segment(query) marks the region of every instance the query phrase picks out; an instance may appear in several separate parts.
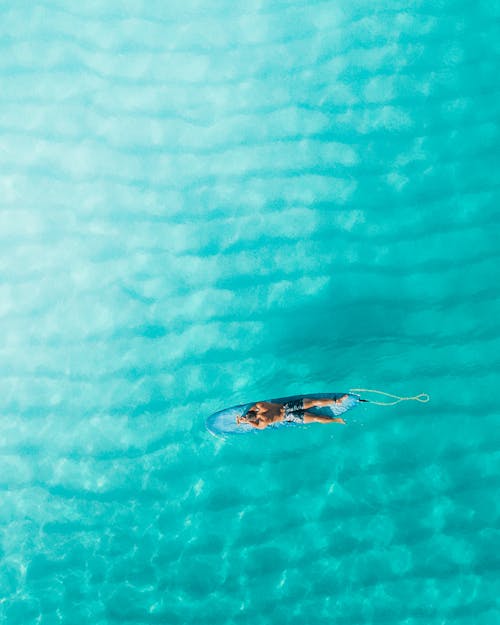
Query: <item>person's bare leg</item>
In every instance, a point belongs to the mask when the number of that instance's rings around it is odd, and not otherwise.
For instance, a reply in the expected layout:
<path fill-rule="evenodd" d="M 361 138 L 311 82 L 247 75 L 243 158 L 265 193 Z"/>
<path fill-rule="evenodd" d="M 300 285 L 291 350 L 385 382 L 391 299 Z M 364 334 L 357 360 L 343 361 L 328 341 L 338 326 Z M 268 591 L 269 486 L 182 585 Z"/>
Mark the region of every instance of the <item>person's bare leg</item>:
<path fill-rule="evenodd" d="M 336 399 L 332 398 L 303 398 L 303 407 L 306 409 L 317 407 L 329 406 L 335 403 L 336 404 L 342 403 L 347 396 L 347 394 L 344 394 Z"/>
<path fill-rule="evenodd" d="M 345 422 L 342 418 L 338 417 L 332 417 L 332 418 L 314 414 L 312 413 L 305 412 L 303 416 L 304 419 L 304 423 L 310 423 L 314 422 L 325 423 L 338 423 L 345 424 Z"/>

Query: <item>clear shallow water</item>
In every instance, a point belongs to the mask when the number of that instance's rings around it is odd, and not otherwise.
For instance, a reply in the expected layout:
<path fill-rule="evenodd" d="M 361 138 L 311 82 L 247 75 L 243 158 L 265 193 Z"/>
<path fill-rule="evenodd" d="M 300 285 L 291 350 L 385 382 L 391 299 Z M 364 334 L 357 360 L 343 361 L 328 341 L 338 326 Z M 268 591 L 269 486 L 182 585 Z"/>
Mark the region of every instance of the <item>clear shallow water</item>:
<path fill-rule="evenodd" d="M 499 516 L 498 349 L 499 167 L 498 6 L 489 2 L 392 3 L 384 9 L 367 2 L 272 3 L 85 3 L 50 2 L 1 7 L 0 292 L 1 367 L 0 474 L 0 620 L 10 625 L 38 623 L 194 623 L 387 624 L 498 623 Z M 204 430 L 205 416 L 227 405 L 288 394 L 346 390 L 356 385 L 402 393 L 430 392 L 431 404 L 358 408 L 346 428 L 321 426 L 264 433 L 225 444 Z"/>

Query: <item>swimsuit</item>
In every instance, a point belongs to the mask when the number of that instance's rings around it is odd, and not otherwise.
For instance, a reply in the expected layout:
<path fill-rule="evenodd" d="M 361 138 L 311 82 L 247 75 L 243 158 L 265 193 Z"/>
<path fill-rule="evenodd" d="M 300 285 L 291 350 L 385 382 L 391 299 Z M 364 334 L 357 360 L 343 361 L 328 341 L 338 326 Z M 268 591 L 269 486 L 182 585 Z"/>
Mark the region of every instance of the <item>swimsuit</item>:
<path fill-rule="evenodd" d="M 305 411 L 303 407 L 303 399 L 298 399 L 287 402 L 283 404 L 284 410 L 284 421 L 287 422 L 300 423 L 304 423 L 304 415 Z"/>

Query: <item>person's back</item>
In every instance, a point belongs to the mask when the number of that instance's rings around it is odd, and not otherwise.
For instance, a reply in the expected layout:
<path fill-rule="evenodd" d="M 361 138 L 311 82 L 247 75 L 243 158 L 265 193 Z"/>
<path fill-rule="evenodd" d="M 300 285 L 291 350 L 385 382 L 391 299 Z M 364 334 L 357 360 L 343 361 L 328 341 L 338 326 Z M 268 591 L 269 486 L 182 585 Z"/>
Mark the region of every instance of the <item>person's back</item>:
<path fill-rule="evenodd" d="M 259 429 L 263 429 L 273 423 L 283 420 L 284 408 L 282 404 L 264 401 L 252 405 L 243 416 L 238 418 L 237 422 L 247 423 Z"/>

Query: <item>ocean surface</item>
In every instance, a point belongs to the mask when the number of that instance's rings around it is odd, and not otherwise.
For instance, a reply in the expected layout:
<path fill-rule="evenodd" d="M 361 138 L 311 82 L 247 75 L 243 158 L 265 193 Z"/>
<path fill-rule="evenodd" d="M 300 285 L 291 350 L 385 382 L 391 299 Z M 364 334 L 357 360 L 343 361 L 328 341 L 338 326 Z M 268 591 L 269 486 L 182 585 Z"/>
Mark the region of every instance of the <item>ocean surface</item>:
<path fill-rule="evenodd" d="M 500 81 L 500 3 L 483 0 L 337 1 L 260 0 L 86 1 L 1 2 L 0 8 L 0 623 L 8 625 L 365 625 L 497 625 L 500 621 L 500 335 Z M 403 395 L 430 393 L 429 404 L 406 402 L 390 408 L 365 404 L 348 413 L 348 425 L 319 425 L 253 433 L 231 440 L 216 439 L 204 428 L 207 415 L 233 404 L 303 393 L 345 391 L 363 386 Z"/>

